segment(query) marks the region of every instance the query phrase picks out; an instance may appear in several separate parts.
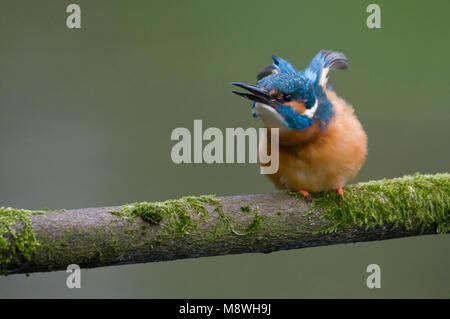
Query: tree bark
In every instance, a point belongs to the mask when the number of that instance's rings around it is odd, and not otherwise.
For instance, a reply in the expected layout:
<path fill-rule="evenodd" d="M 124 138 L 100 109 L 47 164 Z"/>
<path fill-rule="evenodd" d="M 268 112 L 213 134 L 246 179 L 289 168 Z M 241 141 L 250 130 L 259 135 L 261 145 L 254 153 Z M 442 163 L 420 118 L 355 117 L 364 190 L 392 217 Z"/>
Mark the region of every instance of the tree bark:
<path fill-rule="evenodd" d="M 92 208 L 50 212 L 30 216 L 33 230 L 39 245 L 33 252 L 29 260 L 22 258 L 6 264 L 0 264 L 0 269 L 6 274 L 40 272 L 66 269 L 69 264 L 76 264 L 83 268 L 87 268 L 134 263 L 140 263 L 231 254 L 260 252 L 265 253 L 280 250 L 356 242 L 370 241 L 434 233 L 433 228 L 408 230 L 400 225 L 385 224 L 368 230 L 356 225 L 346 225 L 329 234 L 320 231 L 329 221 L 324 217 L 325 211 L 319 209 L 301 198 L 285 193 L 221 197 L 221 210 L 211 204 L 205 204 L 209 214 L 205 220 L 192 213 L 196 226 L 182 237 L 167 231 L 165 221 L 154 224 L 137 217 L 133 219 L 110 213 L 113 211 L 120 211 L 122 207 L 112 207 Z M 257 216 L 263 217 L 258 224 Z"/>

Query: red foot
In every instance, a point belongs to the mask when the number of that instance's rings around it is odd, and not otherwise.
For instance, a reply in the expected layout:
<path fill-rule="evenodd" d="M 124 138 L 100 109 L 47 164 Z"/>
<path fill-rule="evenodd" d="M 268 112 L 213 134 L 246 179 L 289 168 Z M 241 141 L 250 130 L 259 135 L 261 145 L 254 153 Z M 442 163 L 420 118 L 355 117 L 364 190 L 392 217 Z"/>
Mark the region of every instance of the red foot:
<path fill-rule="evenodd" d="M 336 192 L 337 192 L 338 195 L 340 200 L 342 200 L 344 197 L 344 192 L 342 187 L 339 187 Z"/>
<path fill-rule="evenodd" d="M 303 197 L 309 201 L 312 201 L 311 195 L 306 191 L 304 190 L 300 190 L 299 192 Z"/>

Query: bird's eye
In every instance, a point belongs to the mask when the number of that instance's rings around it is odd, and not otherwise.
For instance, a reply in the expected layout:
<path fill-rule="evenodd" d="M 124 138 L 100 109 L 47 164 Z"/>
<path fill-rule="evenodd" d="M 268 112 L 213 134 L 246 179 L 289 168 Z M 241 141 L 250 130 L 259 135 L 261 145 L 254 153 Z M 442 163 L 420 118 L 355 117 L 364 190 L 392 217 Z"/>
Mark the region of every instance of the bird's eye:
<path fill-rule="evenodd" d="M 288 94 L 284 94 L 283 96 L 283 100 L 287 102 L 291 101 L 292 99 L 292 95 Z"/>

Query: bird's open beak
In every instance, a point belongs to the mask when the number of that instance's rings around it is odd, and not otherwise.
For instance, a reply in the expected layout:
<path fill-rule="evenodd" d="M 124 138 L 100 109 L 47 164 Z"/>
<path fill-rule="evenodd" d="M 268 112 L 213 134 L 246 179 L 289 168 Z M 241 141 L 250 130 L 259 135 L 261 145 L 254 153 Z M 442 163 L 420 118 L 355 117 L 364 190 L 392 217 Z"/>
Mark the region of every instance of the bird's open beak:
<path fill-rule="evenodd" d="M 244 93 L 236 91 L 231 91 L 234 93 L 238 95 L 253 101 L 268 105 L 273 107 L 277 104 L 279 104 L 279 102 L 267 91 L 263 89 L 253 85 L 237 82 L 232 82 L 231 84 L 242 88 L 245 89 L 251 93 Z"/>

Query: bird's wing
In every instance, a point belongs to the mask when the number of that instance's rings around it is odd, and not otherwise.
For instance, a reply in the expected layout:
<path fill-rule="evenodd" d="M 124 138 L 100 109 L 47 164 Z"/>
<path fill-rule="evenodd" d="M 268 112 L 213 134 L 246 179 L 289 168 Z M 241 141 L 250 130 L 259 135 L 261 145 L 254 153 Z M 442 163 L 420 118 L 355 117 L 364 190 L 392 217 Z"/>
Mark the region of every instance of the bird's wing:
<path fill-rule="evenodd" d="M 331 51 L 321 50 L 313 59 L 308 66 L 304 72 L 306 76 L 312 83 L 321 85 L 326 87 L 328 76 L 328 71 L 336 69 L 344 70 L 349 68 L 349 64 L 347 59 L 345 55 L 339 52 Z"/>

